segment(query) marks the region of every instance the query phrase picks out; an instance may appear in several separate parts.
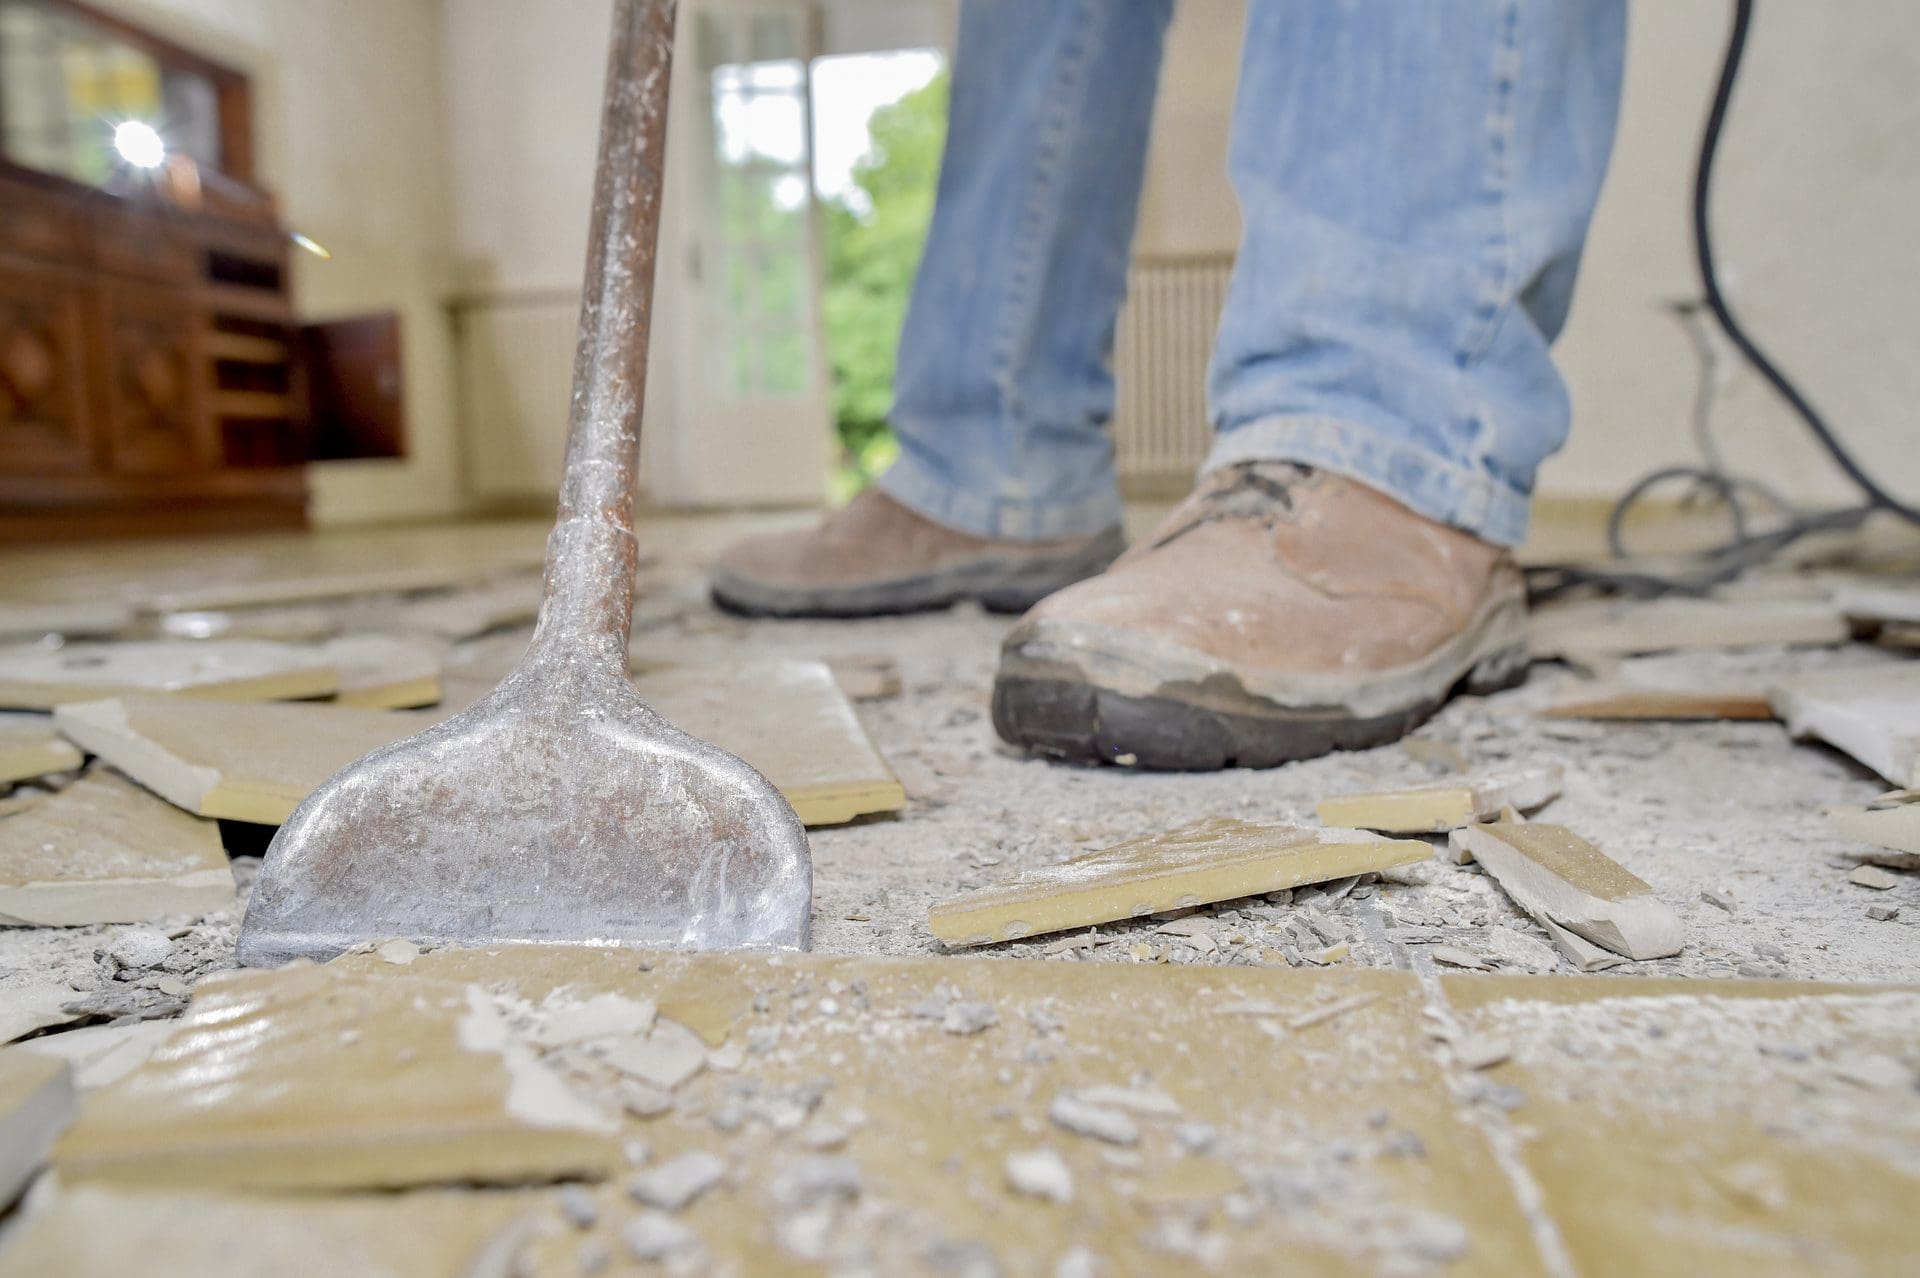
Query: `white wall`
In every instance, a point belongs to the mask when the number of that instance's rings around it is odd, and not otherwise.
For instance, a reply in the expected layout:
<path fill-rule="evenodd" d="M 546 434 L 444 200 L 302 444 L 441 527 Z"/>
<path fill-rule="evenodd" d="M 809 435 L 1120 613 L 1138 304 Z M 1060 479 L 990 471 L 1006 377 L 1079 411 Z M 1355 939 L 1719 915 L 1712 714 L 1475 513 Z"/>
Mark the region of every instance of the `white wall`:
<path fill-rule="evenodd" d="M 448 171 L 443 158 L 435 3 L 431 0 L 102 0 L 106 7 L 249 73 L 254 87 L 256 142 L 261 181 L 280 196 L 285 219 L 334 251 L 332 263 L 295 253 L 294 297 L 303 315 L 317 319 L 392 308 L 402 313 L 408 447 L 406 460 L 323 464 L 312 467 L 313 517 L 322 523 L 426 517 L 454 512 L 461 506 L 451 336 L 443 305 L 448 279 L 446 228 L 450 219 Z"/>
<path fill-rule="evenodd" d="M 1920 190 L 1920 7 L 1907 0 L 1854 0 L 1846 5 L 1761 5 L 1716 177 L 1715 218 L 1723 280 L 1739 313 L 1878 474 L 1907 479 L 1909 494 L 1920 499 L 1920 423 L 1920 249 L 1913 244 Z M 1694 459 L 1688 427 L 1698 366 L 1684 332 L 1663 308 L 1667 300 L 1698 295 L 1688 226 L 1694 154 L 1733 6 L 1726 0 L 1661 0 L 1632 5 L 1627 83 L 1614 162 L 1593 229 L 1574 311 L 1558 352 L 1575 400 L 1574 438 L 1540 477 L 1543 493 L 1609 497 L 1656 465 Z M 1223 169 L 1244 0 L 1182 0 L 1169 36 L 1136 253 L 1231 253 L 1240 225 Z M 1802 499 L 1831 502 L 1851 496 L 1759 379 L 1731 360 L 1713 414 L 1727 459 Z"/>

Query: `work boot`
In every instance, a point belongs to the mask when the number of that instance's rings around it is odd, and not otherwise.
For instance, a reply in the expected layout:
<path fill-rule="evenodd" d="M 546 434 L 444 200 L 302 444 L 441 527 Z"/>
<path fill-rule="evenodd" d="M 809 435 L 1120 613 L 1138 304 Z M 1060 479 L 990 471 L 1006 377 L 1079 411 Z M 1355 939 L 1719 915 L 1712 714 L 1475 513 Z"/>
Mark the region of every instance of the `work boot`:
<path fill-rule="evenodd" d="M 1459 685 L 1482 692 L 1519 683 L 1526 666 L 1523 581 L 1509 553 L 1467 533 L 1416 514 L 1378 491 L 1333 474 L 1289 463 L 1256 461 L 1215 472 L 1152 535 L 1102 575 L 1052 595 L 1027 614 L 1004 642 L 991 708 L 1001 737 L 1047 755 L 1182 770 L 1257 767 L 1394 741 L 1428 718 Z"/>
<path fill-rule="evenodd" d="M 942 607 L 963 599 L 975 599 L 992 611 L 1022 612 L 1050 593 L 1105 569 L 1125 546 L 1118 526 L 1092 537 L 1041 542 L 978 538 L 927 520 L 871 486 L 810 531 L 759 535 L 736 544 L 723 553 L 711 576 L 711 593 L 717 605 L 747 615 L 861 617 Z"/>

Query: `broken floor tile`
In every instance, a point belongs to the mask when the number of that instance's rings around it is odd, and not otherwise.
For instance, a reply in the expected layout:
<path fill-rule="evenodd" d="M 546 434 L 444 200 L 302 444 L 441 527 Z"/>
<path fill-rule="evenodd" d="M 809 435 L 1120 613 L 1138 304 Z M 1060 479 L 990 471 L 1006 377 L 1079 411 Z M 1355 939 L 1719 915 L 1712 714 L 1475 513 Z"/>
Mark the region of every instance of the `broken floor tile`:
<path fill-rule="evenodd" d="M 635 679 L 638 693 L 678 728 L 741 757 L 775 785 L 808 826 L 839 824 L 867 814 L 899 810 L 906 805 L 905 790 L 871 740 L 830 670 L 820 662 L 764 661 L 725 667 L 678 667 L 650 672 Z"/>
<path fill-rule="evenodd" d="M 81 1018 L 84 1013 L 66 1010 L 69 1005 L 82 998 L 81 994 L 63 982 L 37 981 L 0 986 L 0 1044 L 4 1044 L 43 1028 L 64 1024 Z"/>
<path fill-rule="evenodd" d="M 1002 884 L 936 904 L 930 912 L 929 930 L 949 947 L 981 945 L 1260 894 L 1425 860 L 1432 854 L 1424 842 L 1387 840 L 1363 831 L 1256 824 L 1218 816 L 1174 831 L 1144 837 L 1034 870 Z"/>
<path fill-rule="evenodd" d="M 542 597 L 542 582 L 538 573 L 529 573 L 458 591 L 424 596 L 408 601 L 396 610 L 393 626 L 401 631 L 434 635 L 448 641 L 470 639 L 494 630 L 530 622 L 537 616 Z"/>
<path fill-rule="evenodd" d="M 414 708 L 436 704 L 441 696 L 441 663 L 435 650 L 420 641 L 385 635 L 347 635 L 318 646 L 321 657 L 339 671 L 339 686 L 334 700 L 339 705 L 373 709 Z"/>
<path fill-rule="evenodd" d="M 802 1266 L 884 1273 L 925 1273 L 929 1255 L 965 1255 L 1004 1274 L 1047 1273 L 1078 1242 L 1096 1246 L 1111 1273 L 1159 1272 L 1170 1262 L 1144 1238 L 1151 1212 L 1205 1213 L 1221 1272 L 1264 1272 L 1278 1253 L 1304 1273 L 1365 1273 L 1403 1268 L 1430 1221 L 1444 1221 L 1467 1254 L 1465 1272 L 1540 1274 L 1529 1234 L 1480 1132 L 1462 1119 L 1419 1029 L 1420 983 L 1408 972 L 1176 969 L 930 958 L 841 958 L 820 955 L 656 954 L 543 947 L 505 951 L 434 951 L 399 969 L 360 954 L 331 965 L 397 982 L 430 979 L 497 990 L 505 1006 L 538 1008 L 559 988 L 578 1001 L 604 992 L 655 1003 L 661 1017 L 702 1028 L 708 1047 L 772 1038 L 730 1072 L 704 1070 L 682 1082 L 664 1113 L 628 1122 L 660 1163 L 700 1150 L 727 1160 L 726 1192 L 711 1190 L 664 1219 L 678 1223 L 719 1272 L 779 1272 Z M 709 1118 L 729 1105 L 826 1086 L 822 1112 L 842 1124 L 825 1159 L 802 1142 L 806 1124 L 786 1134 L 756 1120 L 718 1131 Z M 1184 1120 L 1106 1106 L 1137 1124 L 1141 1140 L 1129 1148 L 1066 1133 L 1048 1121 L 1047 1108 L 1059 1093 L 1129 1096 L 1158 1111 L 1176 1105 Z M 1051 1146 L 1074 1180 L 1070 1205 L 1018 1192 L 1005 1183 L 1008 1156 Z M 552 1233 L 533 1240 L 528 1272 L 574 1273 L 582 1235 L 555 1213 Z M 1283 1017 L 1333 1007 L 1324 1024 L 1276 1040 L 1257 1017 L 1219 1014 L 1225 1003 L 1275 1005 Z M 618 1076 L 570 1045 L 549 1055 L 586 1094 L 618 1092 Z M 946 1035 L 941 1018 L 957 999 L 997 1007 L 1000 1025 L 976 1037 Z M 1365 1116 L 1386 1105 L 1429 1154 L 1425 1161 L 1390 1153 Z M 601 1237 L 623 1256 L 614 1197 L 603 1191 Z M 1204 1151 L 1191 1153 L 1173 1134 L 1183 1121 L 1214 1129 Z M 1043 1036 L 1031 1016 L 1045 1008 L 1058 1016 Z M 939 1001 L 941 1017 L 922 1018 L 912 1009 Z M 1051 1055 L 1041 1064 L 1025 1055 L 1039 1041 Z M 1313 1186 L 1311 1200 L 1292 1195 L 1291 1186 Z M 1140 1221 L 1140 1229 L 1089 1224 Z"/>
<path fill-rule="evenodd" d="M 66 1061 L 13 1047 L 0 1049 L 0 1212 L 12 1204 L 45 1161 L 54 1142 L 72 1118 L 77 1098 L 71 1070 Z"/>
<path fill-rule="evenodd" d="M 420 731 L 433 721 L 427 716 L 304 703 L 248 704 L 148 696 L 131 696 L 59 707 L 55 718 L 63 733 L 175 805 L 198 815 L 273 825 L 282 824 L 302 800 L 330 776 L 372 750 Z"/>
<path fill-rule="evenodd" d="M 1466 1034 L 1500 1038 L 1513 1054 L 1497 1071 L 1525 1097 L 1514 1116 L 1527 1133 L 1514 1147 L 1567 1251 L 1566 1272 L 1585 1274 L 1905 1273 L 1920 1250 L 1920 1217 L 1907 1207 L 1920 1184 L 1920 1092 L 1909 1086 L 1865 1086 L 1838 1076 L 1829 1062 L 1909 1058 L 1920 1039 L 1920 990 L 1854 986 L 1643 978 L 1628 982 L 1494 976 L 1440 977 L 1441 988 Z M 1799 1044 L 1789 1055 L 1773 1045 Z"/>
<path fill-rule="evenodd" d="M 236 887 L 216 823 L 183 813 L 108 768 L 98 767 L 27 811 L 0 822 L 0 925 L 53 926 L 140 922 L 181 915 L 200 916 L 233 904 Z"/>
<path fill-rule="evenodd" d="M 1790 680 L 1768 690 L 1774 708 L 1795 737 L 1815 737 L 1841 750 L 1898 786 L 1920 788 L 1920 661 L 1891 661 L 1879 664 L 1818 672 Z"/>
<path fill-rule="evenodd" d="M 1605 689 L 1584 688 L 1569 699 L 1552 705 L 1540 713 L 1552 718 L 1604 720 L 1737 721 L 1769 720 L 1775 717 L 1770 702 L 1762 691 L 1698 691 L 1622 686 Z"/>
<path fill-rule="evenodd" d="M 1507 808 L 1530 813 L 1560 794 L 1562 770 L 1558 765 L 1542 765 L 1492 774 L 1466 782 L 1335 796 L 1321 799 L 1315 807 L 1319 819 L 1328 826 L 1361 828 L 1392 834 L 1443 833 L 1473 822 L 1491 820 Z"/>
<path fill-rule="evenodd" d="M 528 1192 L 429 1191 L 395 1194 L 338 1196 L 197 1192 L 81 1185 L 60 1187 L 43 1209 L 25 1220 L 0 1255 L 0 1278 L 122 1278 L 136 1274 L 143 1278 L 268 1278 L 296 1272 L 308 1278 L 461 1278 L 511 1272 L 508 1262 L 541 1202 Z"/>
<path fill-rule="evenodd" d="M 0 712 L 0 785 L 79 768 L 84 760 L 81 751 L 58 734 L 51 717 L 43 714 Z"/>
<path fill-rule="evenodd" d="M 52 634 L 68 639 L 105 637 L 116 634 L 130 626 L 134 619 L 134 610 L 126 604 L 111 600 L 74 599 L 70 600 L 0 600 L 0 641 L 38 641 Z"/>
<path fill-rule="evenodd" d="M 1744 648 L 1763 645 L 1828 646 L 1846 643 L 1850 637 L 1849 625 L 1837 609 L 1823 600 L 1783 599 L 1696 599 L 1675 596 L 1651 600 L 1587 600 L 1543 607 L 1529 616 L 1529 646 L 1536 659 L 1566 657 L 1582 664 L 1630 655 L 1676 650 Z"/>
<path fill-rule="evenodd" d="M 1848 876 L 1848 881 L 1857 886 L 1879 891 L 1889 890 L 1897 886 L 1899 880 L 1886 870 L 1874 865 L 1862 865 L 1855 868 Z"/>
<path fill-rule="evenodd" d="M 1657 898 L 1646 883 L 1565 827 L 1542 823 L 1504 822 L 1455 830 L 1449 837 L 1453 851 L 1476 859 L 1514 901 L 1537 919 L 1551 922 L 1592 943 L 1635 959 L 1648 959 L 1677 954 L 1684 944 L 1684 929 L 1676 913 Z"/>
<path fill-rule="evenodd" d="M 1905 790 L 1882 796 L 1864 808 L 1842 807 L 1828 810 L 1827 817 L 1832 826 L 1845 837 L 1858 840 L 1867 846 L 1846 851 L 1849 857 L 1899 869 L 1920 870 L 1920 790 Z"/>
<path fill-rule="evenodd" d="M 627 1181 L 628 1192 L 636 1202 L 678 1213 L 722 1180 L 727 1170 L 726 1162 L 711 1152 L 695 1150 L 634 1174 Z"/>
<path fill-rule="evenodd" d="M 72 1065 L 74 1083 L 82 1092 L 111 1084 L 139 1066 L 176 1027 L 171 1020 L 149 1020 L 127 1025 L 97 1025 L 65 1029 L 57 1033 L 39 1035 L 18 1043 L 18 1050 L 38 1053 L 62 1060 Z"/>
<path fill-rule="evenodd" d="M 67 702 L 87 701 L 133 693 L 160 693 L 228 701 L 279 701 L 330 695 L 339 687 L 338 671 L 308 647 L 245 640 L 75 643 L 54 649 L 31 644 L 0 649 L 0 707 L 45 710 Z"/>
<path fill-rule="evenodd" d="M 484 1183 L 605 1175 L 620 1163 L 613 1124 L 510 1032 L 489 994 L 476 985 L 413 976 L 415 969 L 382 965 L 390 979 L 330 966 L 216 975 L 202 982 L 186 1018 L 145 1064 L 90 1097 L 85 1112 L 60 1143 L 54 1158 L 64 1180 L 243 1188 L 250 1190 L 388 1188 L 443 1182 Z"/>

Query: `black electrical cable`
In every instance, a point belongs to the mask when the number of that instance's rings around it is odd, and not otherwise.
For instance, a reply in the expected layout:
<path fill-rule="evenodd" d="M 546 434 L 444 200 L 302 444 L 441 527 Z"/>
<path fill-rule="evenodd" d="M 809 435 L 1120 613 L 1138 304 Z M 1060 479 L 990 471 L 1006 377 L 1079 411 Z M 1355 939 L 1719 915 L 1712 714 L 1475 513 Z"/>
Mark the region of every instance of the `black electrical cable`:
<path fill-rule="evenodd" d="M 1867 497 L 1870 507 L 1891 512 L 1910 522 L 1920 523 L 1920 507 L 1908 505 L 1879 485 L 1867 471 L 1858 464 L 1799 388 L 1781 371 L 1750 336 L 1732 312 L 1721 289 L 1714 261 L 1709 220 L 1712 173 L 1729 104 L 1744 54 L 1754 9 L 1754 0 L 1735 0 L 1733 25 L 1703 135 L 1693 192 L 1693 227 L 1696 255 L 1706 303 L 1731 343 L 1805 423 L 1838 466 Z"/>
<path fill-rule="evenodd" d="M 1623 535 L 1627 513 L 1651 490 L 1670 481 L 1687 480 L 1695 491 L 1717 496 L 1730 512 L 1734 533 L 1727 543 L 1688 555 L 1691 570 L 1671 575 L 1645 569 L 1550 565 L 1529 572 L 1530 593 L 1537 602 L 1580 588 L 1595 588 L 1641 597 L 1672 593 L 1701 594 L 1729 581 L 1809 534 L 1855 528 L 1878 510 L 1920 524 L 1920 509 L 1895 497 L 1858 464 L 1796 384 L 1763 351 L 1733 313 L 1721 289 L 1713 251 L 1710 216 L 1713 169 L 1753 19 L 1754 0 L 1735 0 L 1733 21 L 1698 153 L 1692 201 L 1692 224 L 1695 253 L 1707 307 L 1733 346 L 1799 417 L 1834 462 L 1868 498 L 1862 505 L 1815 513 L 1785 512 L 1787 517 L 1764 531 L 1754 532 L 1743 494 L 1757 494 L 1778 511 L 1782 501 L 1763 484 L 1725 472 L 1709 451 L 1707 466 L 1673 466 L 1656 470 L 1635 483 L 1611 508 L 1607 530 L 1608 547 L 1616 559 L 1628 558 Z"/>

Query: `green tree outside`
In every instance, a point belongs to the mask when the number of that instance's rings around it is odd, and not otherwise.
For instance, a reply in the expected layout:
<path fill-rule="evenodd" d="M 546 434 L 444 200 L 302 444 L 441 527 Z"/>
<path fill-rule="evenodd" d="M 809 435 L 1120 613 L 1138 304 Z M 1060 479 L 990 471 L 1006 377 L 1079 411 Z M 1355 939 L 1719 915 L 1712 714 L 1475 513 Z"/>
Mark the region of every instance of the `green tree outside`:
<path fill-rule="evenodd" d="M 834 498 L 843 502 L 891 463 L 898 450 L 889 426 L 896 348 L 933 208 L 947 119 L 948 75 L 943 71 L 926 85 L 873 112 L 869 121 L 870 149 L 853 170 L 853 184 L 865 195 L 867 208 L 859 210 L 842 197 L 823 204 L 826 276 L 822 306 L 833 382 L 832 403 L 842 459 L 834 479 Z"/>

